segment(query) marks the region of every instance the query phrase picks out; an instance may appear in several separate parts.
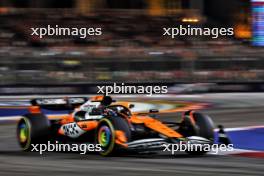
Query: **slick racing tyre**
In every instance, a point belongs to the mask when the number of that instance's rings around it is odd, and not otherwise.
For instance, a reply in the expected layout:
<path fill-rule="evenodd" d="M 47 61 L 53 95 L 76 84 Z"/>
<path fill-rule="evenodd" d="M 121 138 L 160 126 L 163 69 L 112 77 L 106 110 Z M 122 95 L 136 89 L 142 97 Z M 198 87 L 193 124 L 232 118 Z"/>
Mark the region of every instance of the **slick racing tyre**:
<path fill-rule="evenodd" d="M 210 140 L 213 144 L 214 138 L 214 126 L 213 122 L 210 117 L 201 113 L 195 112 L 192 113 L 192 117 L 193 119 L 195 124 L 189 125 L 193 127 L 189 128 L 192 134 L 187 135 L 189 136 L 197 136 Z M 197 150 L 193 151 L 191 151 L 187 150 L 186 152 L 190 154 L 194 154 L 199 155 L 204 154 L 208 152 L 208 150 L 204 150 L 201 146 L 200 149 L 198 146 Z M 185 119 L 188 123 L 190 119 L 188 118 Z M 189 122 L 188 124 L 190 124 Z"/>
<path fill-rule="evenodd" d="M 101 145 L 101 149 L 100 154 L 104 156 L 115 155 L 119 154 L 125 147 L 123 144 L 130 141 L 131 137 L 131 131 L 127 121 L 123 118 L 119 117 L 105 117 L 99 121 L 98 127 L 96 133 L 96 143 Z"/>
<path fill-rule="evenodd" d="M 199 132 L 198 136 L 203 137 L 209 140 L 213 141 L 214 139 L 214 125 L 212 119 L 208 116 L 201 113 L 195 112 L 193 115 L 193 117 L 197 126 L 198 126 L 198 130 Z"/>
<path fill-rule="evenodd" d="M 42 114 L 25 114 L 19 121 L 17 125 L 17 138 L 22 150 L 26 151 L 30 151 L 32 148 L 32 144 L 39 144 L 46 143 L 48 139 L 50 128 L 50 122 L 46 116 Z"/>

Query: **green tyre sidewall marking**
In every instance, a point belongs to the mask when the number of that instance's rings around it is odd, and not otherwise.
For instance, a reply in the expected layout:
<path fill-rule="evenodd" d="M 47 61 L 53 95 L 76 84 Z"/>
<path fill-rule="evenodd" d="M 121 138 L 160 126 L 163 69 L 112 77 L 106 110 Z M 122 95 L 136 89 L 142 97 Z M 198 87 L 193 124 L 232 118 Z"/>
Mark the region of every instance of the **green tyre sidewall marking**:
<path fill-rule="evenodd" d="M 108 146 L 107 150 L 101 151 L 100 153 L 101 155 L 106 156 L 110 154 L 113 150 L 115 145 L 115 132 L 114 127 L 112 123 L 109 119 L 104 118 L 104 119 L 101 120 L 100 123 L 105 123 L 107 124 L 111 131 L 111 138 L 109 148 Z"/>

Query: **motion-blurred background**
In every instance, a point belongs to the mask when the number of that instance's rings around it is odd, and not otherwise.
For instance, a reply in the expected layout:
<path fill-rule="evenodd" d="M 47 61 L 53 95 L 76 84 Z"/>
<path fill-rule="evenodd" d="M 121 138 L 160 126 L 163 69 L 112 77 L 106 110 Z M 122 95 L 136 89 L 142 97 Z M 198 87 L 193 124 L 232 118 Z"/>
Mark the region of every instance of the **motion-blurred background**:
<path fill-rule="evenodd" d="M 226 91 L 263 91 L 264 69 L 264 3 L 256 0 L 141 0 L 0 0 L 0 94 L 49 93 L 85 93 L 90 85 L 94 85 L 115 82 L 135 83 L 139 84 L 156 83 L 168 84 L 173 86 L 169 91 L 177 93 L 187 89 L 192 91 L 198 86 L 200 91 L 204 90 L 213 85 L 210 90 Z M 176 27 L 181 24 L 188 24 L 203 27 L 233 27 L 235 32 L 233 37 L 220 37 L 216 39 L 198 36 L 184 36 L 173 39 L 162 36 L 164 27 Z M 78 37 L 45 37 L 41 39 L 35 36 L 31 36 L 31 27 L 48 26 L 46 25 L 73 27 L 102 27 L 103 36 L 90 36 L 83 40 Z"/>

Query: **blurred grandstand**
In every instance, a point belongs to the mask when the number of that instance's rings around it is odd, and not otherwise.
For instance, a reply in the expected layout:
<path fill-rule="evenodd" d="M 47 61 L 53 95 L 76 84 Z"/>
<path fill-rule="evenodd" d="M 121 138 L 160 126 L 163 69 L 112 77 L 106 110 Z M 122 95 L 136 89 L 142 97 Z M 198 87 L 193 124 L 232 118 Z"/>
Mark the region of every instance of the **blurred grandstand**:
<path fill-rule="evenodd" d="M 235 14 L 224 13 L 232 16 L 238 20 L 228 21 L 223 15 L 219 18 L 212 11 L 208 10 L 208 6 L 213 4 L 206 1 L 202 5 L 193 1 L 186 4 L 181 1 L 168 1 L 166 6 L 158 6 L 164 1 L 158 0 L 151 1 L 134 1 L 138 3 L 122 4 L 117 2 L 103 1 L 79 1 L 73 5 L 75 1 L 69 1 L 65 4 L 58 4 L 40 3 L 45 1 L 24 1 L 28 3 L 10 3 L 10 1 L 2 1 L 0 11 L 0 85 L 30 84 L 57 84 L 111 82 L 152 82 L 173 83 L 182 82 L 186 83 L 205 82 L 264 82 L 264 48 L 250 46 L 250 33 L 249 29 L 250 17 L 244 13 L 249 7 L 249 2 L 240 4 L 239 11 Z M 195 23 L 188 21 L 196 26 L 223 27 L 229 26 L 236 28 L 236 36 L 230 38 L 222 37 L 215 39 L 204 37 L 179 37 L 175 39 L 166 38 L 162 36 L 162 27 L 172 27 L 182 24 L 186 24 L 185 18 L 194 19 Z M 78 37 L 46 37 L 42 39 L 30 35 L 30 28 L 48 25 L 57 25 L 71 27 L 101 27 L 104 35 L 82 39 Z M 50 8 L 54 6 L 59 7 L 61 6 L 65 8 Z"/>

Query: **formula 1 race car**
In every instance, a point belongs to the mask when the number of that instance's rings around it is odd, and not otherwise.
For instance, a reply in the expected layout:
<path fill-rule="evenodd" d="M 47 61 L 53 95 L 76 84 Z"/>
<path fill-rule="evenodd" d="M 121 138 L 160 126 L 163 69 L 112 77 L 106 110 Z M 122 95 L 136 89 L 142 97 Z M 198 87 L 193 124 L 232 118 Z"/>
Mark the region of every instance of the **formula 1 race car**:
<path fill-rule="evenodd" d="M 23 116 L 19 121 L 17 127 L 17 137 L 20 145 L 24 151 L 30 151 L 33 144 L 42 144 L 48 141 L 54 141 L 63 143 L 72 142 L 98 144 L 101 146 L 100 154 L 106 156 L 130 151 L 135 152 L 139 152 L 160 151 L 164 149 L 164 144 L 176 144 L 180 143 L 203 144 L 207 144 L 212 145 L 214 140 L 214 126 L 212 120 L 207 116 L 197 112 L 191 111 L 184 112 L 180 122 L 166 122 L 158 119 L 154 113 L 158 113 L 158 110 L 153 109 L 146 113 L 132 113 L 131 109 L 134 105 L 127 102 L 116 102 L 109 96 L 95 96 L 88 99 L 84 97 L 66 98 L 51 98 L 35 99 L 31 100 L 32 106 L 29 107 L 29 113 Z M 58 115 L 48 116 L 43 113 L 48 109 L 53 111 L 68 110 L 67 115 Z M 203 154 L 208 152 L 201 147 L 195 151 L 190 151 L 186 148 L 186 152 L 192 154 Z"/>

